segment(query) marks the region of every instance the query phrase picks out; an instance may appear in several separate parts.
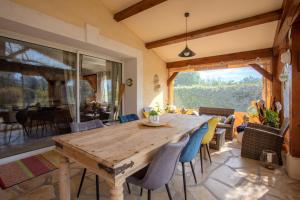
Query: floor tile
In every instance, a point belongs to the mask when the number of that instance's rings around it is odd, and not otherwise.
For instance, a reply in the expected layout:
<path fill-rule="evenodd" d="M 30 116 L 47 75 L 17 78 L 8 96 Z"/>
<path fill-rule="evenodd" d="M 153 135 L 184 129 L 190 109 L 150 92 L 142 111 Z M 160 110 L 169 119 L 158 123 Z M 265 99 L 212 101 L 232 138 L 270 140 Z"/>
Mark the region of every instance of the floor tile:
<path fill-rule="evenodd" d="M 273 171 L 266 169 L 261 166 L 259 161 L 240 157 L 240 151 L 234 141 L 226 144 L 220 151 L 211 150 L 212 159 L 212 163 L 204 159 L 203 163 L 204 167 L 204 173 L 202 174 L 198 155 L 193 162 L 198 183 L 195 184 L 189 164 L 186 164 L 187 190 L 188 200 L 213 200 L 217 199 L 226 200 L 253 200 L 257 199 L 266 200 L 300 200 L 300 181 L 294 180 L 288 177 L 283 166 Z M 5 190 L 0 190 L 0 199 L 7 200 L 59 200 L 59 188 L 58 184 L 60 171 L 56 170 L 19 184 Z M 182 171 L 180 162 L 176 169 L 174 176 L 169 184 L 170 189 L 174 200 L 184 200 Z M 87 171 L 79 200 L 95 200 L 96 196 L 95 176 L 92 172 Z M 71 164 L 71 198 L 75 200 L 83 169 L 80 165 L 73 162 Z M 145 189 L 142 197 L 139 196 L 140 188 L 135 186 L 131 185 L 132 194 L 128 194 L 127 187 L 124 187 L 124 200 L 147 200 L 147 192 Z M 152 200 L 169 200 L 164 186 L 161 188 L 152 192 Z M 100 179 L 100 200 L 109 200 L 109 196 L 108 187 L 104 180 Z"/>

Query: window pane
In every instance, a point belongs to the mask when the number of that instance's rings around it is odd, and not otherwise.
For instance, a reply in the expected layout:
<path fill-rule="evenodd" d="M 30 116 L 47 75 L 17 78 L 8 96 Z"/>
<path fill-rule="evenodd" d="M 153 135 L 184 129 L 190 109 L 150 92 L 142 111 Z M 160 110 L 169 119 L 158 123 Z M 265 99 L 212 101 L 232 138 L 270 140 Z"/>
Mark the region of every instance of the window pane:
<path fill-rule="evenodd" d="M 81 58 L 82 67 L 81 65 L 80 95 L 80 117 L 81 121 L 86 121 L 98 118 L 101 120 L 105 121 L 113 119 L 117 119 L 119 112 L 120 105 L 118 97 L 119 88 L 121 83 L 122 65 L 118 63 L 97 58 L 84 55 Z"/>
<path fill-rule="evenodd" d="M 193 72 L 182 72 L 177 75 L 174 84 L 174 103 L 177 107 L 192 108 L 196 109 L 201 106 L 208 107 L 233 108 L 239 112 L 246 112 L 252 101 L 262 99 L 263 83 L 263 77 L 256 71 L 249 67 L 245 67 L 243 68 L 224 69 Z"/>

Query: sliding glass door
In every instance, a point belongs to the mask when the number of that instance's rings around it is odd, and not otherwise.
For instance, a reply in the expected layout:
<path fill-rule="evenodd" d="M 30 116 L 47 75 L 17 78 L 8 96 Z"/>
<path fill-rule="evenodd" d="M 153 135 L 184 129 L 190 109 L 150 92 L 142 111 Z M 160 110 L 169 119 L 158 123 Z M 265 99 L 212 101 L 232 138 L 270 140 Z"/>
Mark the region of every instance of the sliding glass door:
<path fill-rule="evenodd" d="M 80 70 L 80 89 L 79 93 L 80 97 L 80 121 L 87 121 L 95 119 L 101 119 L 104 123 L 111 120 L 117 119 L 121 109 L 121 104 L 119 94 L 120 85 L 122 80 L 122 67 L 121 63 L 114 62 L 106 60 L 85 55 L 81 55 L 80 58 L 81 63 Z"/>
<path fill-rule="evenodd" d="M 70 123 L 74 122 L 101 119 L 104 123 L 118 118 L 121 110 L 121 103 L 119 91 L 122 78 L 122 64 L 120 63 L 80 54 L 30 43 L 4 37 L 0 37 L 0 158 L 38 149 L 53 145 L 52 137 L 55 135 L 69 133 L 71 132 Z M 77 66 L 77 60 L 79 60 L 79 66 Z"/>
<path fill-rule="evenodd" d="M 0 37 L 0 158 L 26 152 L 53 145 L 51 137 L 58 134 L 70 133 L 70 123 L 76 120 L 76 53 L 61 50 L 3 37 Z"/>

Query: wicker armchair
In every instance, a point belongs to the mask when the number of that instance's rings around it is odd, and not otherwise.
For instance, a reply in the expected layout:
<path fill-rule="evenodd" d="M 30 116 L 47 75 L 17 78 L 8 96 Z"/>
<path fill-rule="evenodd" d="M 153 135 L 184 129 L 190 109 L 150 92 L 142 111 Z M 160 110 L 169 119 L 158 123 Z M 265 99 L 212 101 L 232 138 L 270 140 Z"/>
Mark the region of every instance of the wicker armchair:
<path fill-rule="evenodd" d="M 222 108 L 216 108 L 204 107 L 200 107 L 199 110 L 199 114 L 202 115 L 206 115 L 223 116 L 227 117 L 230 115 L 234 115 L 235 110 L 234 109 Z M 224 129 L 226 130 L 225 137 L 226 140 L 231 140 L 233 139 L 234 129 L 234 125 L 235 119 L 233 119 L 230 124 L 220 123 L 218 123 L 217 128 Z"/>
<path fill-rule="evenodd" d="M 284 119 L 282 125 L 281 129 L 273 128 L 268 126 L 257 124 L 249 123 L 245 129 L 243 137 L 242 144 L 241 156 L 253 159 L 258 160 L 260 159 L 260 155 L 262 151 L 268 149 L 276 152 L 278 156 L 279 160 L 279 164 L 282 165 L 282 159 L 281 154 L 282 146 L 284 141 L 284 137 L 286 133 L 289 126 L 288 121 L 288 119 Z"/>

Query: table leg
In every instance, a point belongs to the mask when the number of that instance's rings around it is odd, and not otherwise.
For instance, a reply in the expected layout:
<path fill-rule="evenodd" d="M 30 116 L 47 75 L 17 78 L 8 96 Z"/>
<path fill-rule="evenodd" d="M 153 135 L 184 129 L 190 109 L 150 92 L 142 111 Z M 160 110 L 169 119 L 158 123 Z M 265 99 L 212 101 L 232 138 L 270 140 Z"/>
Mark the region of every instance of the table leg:
<path fill-rule="evenodd" d="M 59 182 L 60 196 L 60 200 L 71 200 L 70 182 L 70 172 L 69 163 L 69 159 L 65 157 L 62 157 L 60 162 L 59 173 Z"/>
<path fill-rule="evenodd" d="M 124 198 L 123 189 L 123 185 L 124 184 L 120 183 L 116 185 L 111 185 L 110 188 L 110 200 L 123 200 Z"/>

